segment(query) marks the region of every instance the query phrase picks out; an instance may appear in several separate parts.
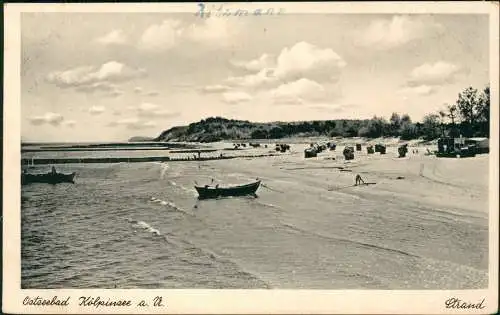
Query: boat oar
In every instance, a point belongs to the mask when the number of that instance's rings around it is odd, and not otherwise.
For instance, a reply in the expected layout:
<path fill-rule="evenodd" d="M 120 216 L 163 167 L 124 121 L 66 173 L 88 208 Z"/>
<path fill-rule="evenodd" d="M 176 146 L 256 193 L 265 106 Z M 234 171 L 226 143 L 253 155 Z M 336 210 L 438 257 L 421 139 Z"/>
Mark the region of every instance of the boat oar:
<path fill-rule="evenodd" d="M 273 189 L 262 183 L 261 182 L 261 186 L 262 186 L 272 191 L 275 191 L 280 193 L 284 193 L 285 192 Z"/>

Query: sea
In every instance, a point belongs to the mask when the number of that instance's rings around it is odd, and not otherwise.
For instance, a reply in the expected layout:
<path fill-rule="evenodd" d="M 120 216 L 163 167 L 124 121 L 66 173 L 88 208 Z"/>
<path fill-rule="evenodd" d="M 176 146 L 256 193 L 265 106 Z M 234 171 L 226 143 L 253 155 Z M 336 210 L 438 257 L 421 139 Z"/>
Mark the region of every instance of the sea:
<path fill-rule="evenodd" d="M 66 164 L 56 166 L 59 172 L 77 172 L 75 184 L 32 184 L 21 187 L 21 284 L 24 289 L 90 288 L 231 289 L 456 289 L 485 288 L 488 284 L 488 240 L 487 217 L 473 214 L 465 215 L 452 212 L 439 212 L 419 204 L 403 204 L 397 200 L 371 200 L 343 191 L 331 192 L 318 185 L 313 178 L 300 178 L 283 171 L 267 173 L 258 165 L 277 165 L 279 159 L 262 157 L 260 162 L 250 159 L 164 163 Z M 194 185 L 211 183 L 238 184 L 251 182 L 257 178 L 264 180 L 257 197 L 246 197 L 198 200 Z M 31 171 L 49 171 L 50 165 L 32 166 Z"/>

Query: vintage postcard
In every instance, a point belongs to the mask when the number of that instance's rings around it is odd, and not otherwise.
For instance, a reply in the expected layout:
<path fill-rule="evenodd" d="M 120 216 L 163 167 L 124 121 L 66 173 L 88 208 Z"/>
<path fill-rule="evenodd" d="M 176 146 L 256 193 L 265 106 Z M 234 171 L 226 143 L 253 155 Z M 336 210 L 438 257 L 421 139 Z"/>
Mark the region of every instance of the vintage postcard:
<path fill-rule="evenodd" d="M 486 314 L 498 311 L 498 130 L 499 27 L 498 2 L 198 3 L 161 4 L 9 4 L 5 5 L 3 189 L 3 312 L 25 314 L 279 314 L 416 314 Z"/>

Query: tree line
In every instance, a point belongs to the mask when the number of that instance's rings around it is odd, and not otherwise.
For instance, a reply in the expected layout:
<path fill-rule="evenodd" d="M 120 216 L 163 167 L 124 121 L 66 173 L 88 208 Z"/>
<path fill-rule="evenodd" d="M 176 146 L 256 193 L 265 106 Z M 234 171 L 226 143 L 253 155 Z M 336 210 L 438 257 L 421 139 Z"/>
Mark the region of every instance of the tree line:
<path fill-rule="evenodd" d="M 427 114 L 421 122 L 413 122 L 408 114 L 393 113 L 388 120 L 383 117 L 375 116 L 371 119 L 357 120 L 348 119 L 313 121 L 290 122 L 257 123 L 241 120 L 226 119 L 221 117 L 211 117 L 183 127 L 175 127 L 163 132 L 156 140 L 165 141 L 193 141 L 208 142 L 237 139 L 275 139 L 300 136 L 359 137 L 375 138 L 382 137 L 399 137 L 403 140 L 420 139 L 430 140 L 445 136 L 456 137 L 461 135 L 465 137 L 489 137 L 490 111 L 490 89 L 487 85 L 482 91 L 469 87 L 460 93 L 455 103 L 446 105 L 437 112 Z"/>

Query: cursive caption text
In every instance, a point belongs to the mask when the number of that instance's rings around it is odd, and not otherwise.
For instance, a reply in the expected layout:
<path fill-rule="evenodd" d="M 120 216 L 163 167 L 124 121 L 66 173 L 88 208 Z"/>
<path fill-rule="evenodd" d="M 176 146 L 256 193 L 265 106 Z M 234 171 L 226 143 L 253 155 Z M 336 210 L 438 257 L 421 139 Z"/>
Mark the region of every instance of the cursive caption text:
<path fill-rule="evenodd" d="M 225 8 L 223 4 L 216 5 L 212 5 L 208 6 L 203 3 L 198 3 L 198 9 L 195 15 L 202 18 L 217 17 L 233 17 L 256 16 L 264 16 L 281 15 L 285 13 L 284 8 L 259 8 L 253 9 L 231 8 Z"/>
<path fill-rule="evenodd" d="M 485 300 L 484 298 L 482 301 L 476 303 L 472 303 L 460 300 L 461 299 L 455 298 L 451 298 L 447 300 L 446 299 L 445 304 L 446 308 L 459 309 L 482 309 L 486 307 L 483 304 Z"/>
<path fill-rule="evenodd" d="M 50 299 L 44 298 L 42 298 L 38 296 L 34 298 L 30 297 L 31 296 L 26 296 L 23 301 L 23 305 L 38 306 L 68 306 L 68 304 L 70 299 L 69 295 L 68 297 L 59 298 L 58 296 L 54 296 Z"/>
<path fill-rule="evenodd" d="M 160 296 L 156 296 L 150 300 L 133 301 L 128 299 L 119 299 L 106 298 L 99 296 L 80 296 L 77 301 L 78 306 L 85 307 L 99 308 L 108 307 L 150 307 L 148 306 L 157 307 L 166 307 L 166 303 L 164 298 Z M 70 296 L 62 297 L 54 296 L 51 298 L 43 298 L 39 296 L 35 297 L 26 296 L 23 301 L 23 305 L 32 306 L 69 306 L 71 298 Z"/>

